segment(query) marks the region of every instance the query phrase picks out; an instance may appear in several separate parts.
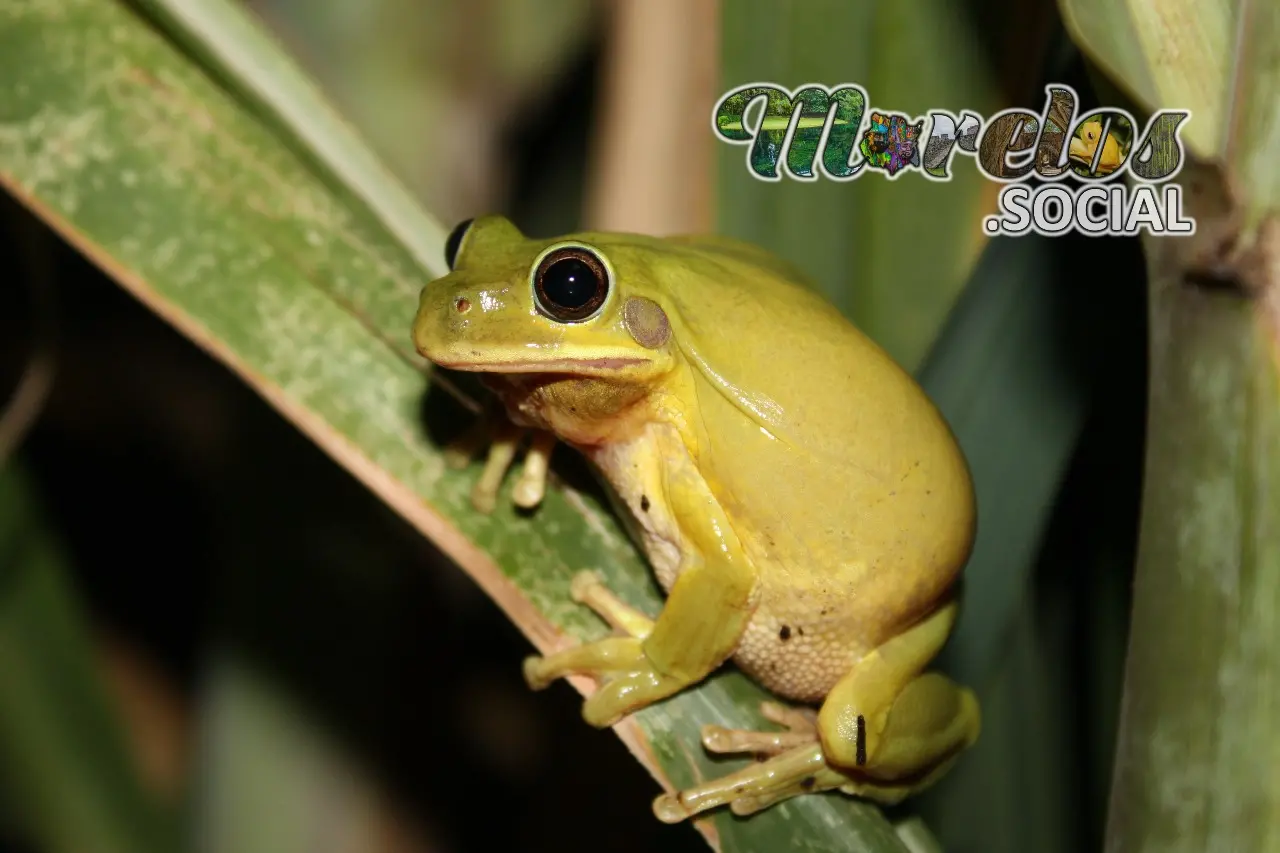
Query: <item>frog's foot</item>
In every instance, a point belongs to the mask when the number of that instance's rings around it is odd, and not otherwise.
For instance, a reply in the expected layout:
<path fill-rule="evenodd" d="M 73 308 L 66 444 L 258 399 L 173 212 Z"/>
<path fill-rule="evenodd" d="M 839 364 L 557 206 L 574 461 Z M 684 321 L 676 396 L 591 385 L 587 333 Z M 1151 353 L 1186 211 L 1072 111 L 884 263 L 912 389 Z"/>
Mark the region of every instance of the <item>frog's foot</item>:
<path fill-rule="evenodd" d="M 557 679 L 571 675 L 587 675 L 603 682 L 583 704 L 582 716 L 591 725 L 601 728 L 612 725 L 633 712 L 672 695 L 687 686 L 687 681 L 662 674 L 656 670 L 643 650 L 640 637 L 608 637 L 543 657 L 533 656 L 525 660 L 523 670 L 526 681 L 533 690 L 543 689 Z"/>
<path fill-rule="evenodd" d="M 708 751 L 723 754 L 752 753 L 761 756 L 774 756 L 798 747 L 815 743 L 818 739 L 816 724 L 817 714 L 810 709 L 788 707 L 775 702 L 763 702 L 760 708 L 762 715 L 772 722 L 788 729 L 782 732 L 729 729 L 721 726 L 709 724 L 703 727 L 701 734 L 703 744 Z"/>
<path fill-rule="evenodd" d="M 803 711 L 774 707 L 765 716 L 791 726 L 787 732 L 742 732 L 722 729 L 703 733 L 704 743 L 715 752 L 739 751 L 773 755 L 737 772 L 673 794 L 665 794 L 654 800 L 653 811 L 664 822 L 673 823 L 725 804 L 737 815 L 749 815 L 798 795 L 834 790 L 891 806 L 927 788 L 939 780 L 977 735 L 976 703 L 970 693 L 934 672 L 918 677 L 897 697 L 876 751 L 859 766 L 836 764 L 822 742 L 821 716 L 815 729 Z M 837 754 L 861 754 L 867 747 L 861 725 L 853 731 L 828 734 Z M 810 742 L 791 745 L 803 738 Z"/>
<path fill-rule="evenodd" d="M 651 620 L 640 612 L 623 604 L 593 576 L 580 576 L 573 584 L 573 595 L 629 636 L 614 636 L 544 657 L 525 660 L 524 672 L 529 685 L 537 689 L 558 678 L 575 674 L 596 678 L 600 685 L 584 703 L 583 716 L 592 725 L 601 727 L 614 724 L 627 715 L 669 697 L 702 680 L 733 654 L 752 612 L 757 577 L 741 551 L 722 510 L 708 497 L 704 482 L 691 481 L 682 485 L 689 491 L 670 490 L 676 501 L 699 511 L 690 525 L 702 542 L 689 555 L 657 618 Z"/>
<path fill-rule="evenodd" d="M 684 790 L 675 794 L 663 794 L 654 800 L 653 809 L 656 816 L 665 823 L 676 823 L 713 808 L 728 805 L 736 815 L 749 815 L 794 796 L 840 788 L 852 782 L 849 777 L 825 763 L 821 744 L 815 741 L 786 750 L 765 761 L 754 763 L 737 772 Z"/>
<path fill-rule="evenodd" d="M 726 803 L 738 815 L 750 814 L 797 795 L 835 789 L 889 806 L 933 784 L 978 736 L 981 718 L 974 694 L 938 673 L 920 672 L 945 641 L 957 613 L 953 601 L 864 656 L 844 675 L 827 696 L 814 724 L 804 712 L 776 707 L 762 709 L 768 718 L 787 726 L 787 732 L 739 732 L 711 727 L 703 732 L 704 743 L 714 751 L 740 750 L 773 756 L 730 775 L 675 794 L 665 794 L 653 802 L 656 816 L 672 823 Z"/>
<path fill-rule="evenodd" d="M 653 812 L 663 822 L 676 823 L 716 807 L 728 805 L 733 813 L 742 816 L 750 815 L 797 796 L 835 790 L 853 796 L 864 798 L 885 806 L 896 804 L 928 788 L 944 775 L 958 756 L 953 755 L 920 776 L 907 779 L 885 780 L 848 774 L 829 765 L 824 758 L 819 744 L 796 748 L 763 762 L 751 765 L 738 772 L 674 794 L 660 795 L 653 803 Z"/>
<path fill-rule="evenodd" d="M 625 635 L 612 637 L 566 650 L 547 657 L 529 657 L 524 663 L 524 676 L 532 689 L 542 689 L 558 678 L 572 674 L 581 674 L 608 680 L 584 703 L 583 716 L 593 725 L 602 726 L 609 725 L 632 711 L 670 695 L 684 686 L 684 682 L 663 676 L 656 671 L 643 651 L 642 643 L 652 630 L 654 622 L 648 616 L 617 598 L 592 571 L 583 571 L 574 576 L 570 586 L 570 594 L 574 601 L 589 607 L 614 629 Z"/>

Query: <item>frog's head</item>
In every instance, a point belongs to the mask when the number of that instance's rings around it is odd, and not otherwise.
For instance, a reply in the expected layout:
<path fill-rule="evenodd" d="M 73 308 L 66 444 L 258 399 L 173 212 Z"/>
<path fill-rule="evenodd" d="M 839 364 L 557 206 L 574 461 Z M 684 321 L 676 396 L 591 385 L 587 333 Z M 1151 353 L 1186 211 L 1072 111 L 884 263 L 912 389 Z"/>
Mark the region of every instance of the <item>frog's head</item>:
<path fill-rule="evenodd" d="M 539 374 L 560 378 L 591 379 L 617 385 L 643 386 L 672 369 L 675 347 L 668 315 L 655 299 L 649 271 L 654 239 L 636 235 L 582 234 L 551 240 L 530 240 L 509 221 L 496 215 L 463 222 L 449 236 L 445 253 L 451 272 L 424 287 L 413 329 L 414 345 L 422 355 L 444 368 L 493 374 Z"/>

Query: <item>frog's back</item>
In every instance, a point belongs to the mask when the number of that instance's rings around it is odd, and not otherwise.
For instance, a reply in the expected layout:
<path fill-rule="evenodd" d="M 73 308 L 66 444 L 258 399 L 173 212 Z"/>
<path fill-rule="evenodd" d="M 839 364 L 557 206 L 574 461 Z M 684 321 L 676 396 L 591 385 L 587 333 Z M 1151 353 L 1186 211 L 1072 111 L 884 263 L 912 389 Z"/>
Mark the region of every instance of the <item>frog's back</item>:
<path fill-rule="evenodd" d="M 754 562 L 762 566 L 762 579 L 779 631 L 804 629 L 786 620 L 820 614 L 840 622 L 855 620 L 891 635 L 897 625 L 914 620 L 938 602 L 968 559 L 975 525 L 972 487 L 965 461 L 946 422 L 912 377 L 781 262 L 759 263 L 754 249 L 717 238 L 710 248 L 679 259 L 664 280 L 689 272 L 688 279 L 673 281 L 665 298 L 684 334 L 680 341 L 698 396 L 697 454 L 700 467 L 727 511 Z"/>

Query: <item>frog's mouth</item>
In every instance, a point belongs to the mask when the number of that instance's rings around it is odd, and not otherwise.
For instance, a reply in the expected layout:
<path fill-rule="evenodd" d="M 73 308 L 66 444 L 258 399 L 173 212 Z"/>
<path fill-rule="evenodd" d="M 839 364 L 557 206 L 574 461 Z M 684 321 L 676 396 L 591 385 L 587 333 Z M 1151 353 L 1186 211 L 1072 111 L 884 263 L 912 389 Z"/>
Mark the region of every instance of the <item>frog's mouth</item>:
<path fill-rule="evenodd" d="M 443 368 L 460 371 L 475 372 L 523 374 L 540 373 L 573 373 L 587 371 L 611 371 L 648 364 L 651 360 L 635 357 L 605 357 L 584 359 L 565 358 L 537 361 L 435 361 L 437 365 Z"/>

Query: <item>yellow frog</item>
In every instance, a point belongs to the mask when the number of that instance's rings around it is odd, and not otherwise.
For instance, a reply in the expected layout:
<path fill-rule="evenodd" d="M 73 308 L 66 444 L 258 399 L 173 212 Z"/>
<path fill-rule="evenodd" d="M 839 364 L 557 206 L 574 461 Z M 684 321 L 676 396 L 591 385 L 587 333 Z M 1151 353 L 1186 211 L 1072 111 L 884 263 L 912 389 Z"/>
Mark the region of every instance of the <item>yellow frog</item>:
<path fill-rule="evenodd" d="M 599 685 L 582 707 L 586 721 L 601 728 L 702 680 L 730 658 L 753 679 L 780 696 L 820 710 L 766 703 L 761 713 L 786 730 L 752 732 L 705 725 L 701 738 L 708 751 L 768 757 L 736 773 L 654 800 L 655 814 L 670 823 L 727 803 L 738 814 L 750 814 L 794 795 L 836 789 L 890 805 L 932 784 L 978 736 L 981 716 L 973 692 L 926 668 L 941 648 L 957 617 L 953 585 L 971 553 L 976 505 L 967 465 L 947 424 L 912 377 L 811 288 L 793 268 L 759 248 L 720 237 L 583 233 L 553 240 L 530 240 L 505 218 L 486 216 L 458 225 L 445 247 L 451 273 L 425 287 L 412 333 L 418 352 L 443 368 L 484 373 L 510 420 L 497 436 L 472 499 L 489 508 L 525 430 L 534 430 L 514 501 L 535 506 L 544 494 L 548 457 L 557 439 L 584 453 L 609 487 L 616 509 L 647 556 L 668 598 L 655 619 L 619 601 L 588 571 L 575 577 L 570 593 L 613 626 L 616 635 L 525 662 L 525 678 L 535 690 L 571 673 L 594 677 Z"/>
<path fill-rule="evenodd" d="M 1103 149 L 1096 168 L 1096 174 L 1100 176 L 1111 174 L 1123 164 L 1125 153 L 1121 148 L 1116 133 L 1109 131 L 1102 140 L 1103 124 L 1100 116 L 1088 120 L 1081 125 L 1071 139 L 1068 151 L 1069 159 L 1087 169 L 1091 168 L 1100 143 Z"/>

